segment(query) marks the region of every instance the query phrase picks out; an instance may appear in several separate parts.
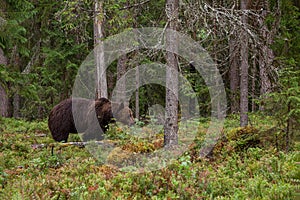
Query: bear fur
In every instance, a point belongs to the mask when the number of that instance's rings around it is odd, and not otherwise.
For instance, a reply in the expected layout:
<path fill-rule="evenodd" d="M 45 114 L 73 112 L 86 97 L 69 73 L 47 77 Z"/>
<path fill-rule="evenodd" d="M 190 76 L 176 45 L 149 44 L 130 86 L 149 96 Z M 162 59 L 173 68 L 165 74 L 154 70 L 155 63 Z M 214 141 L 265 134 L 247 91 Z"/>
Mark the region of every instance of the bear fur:
<path fill-rule="evenodd" d="M 55 141 L 62 141 L 67 142 L 69 133 L 84 133 L 84 140 L 89 139 L 103 139 L 103 133 L 108 129 L 108 124 L 114 122 L 114 118 L 119 121 L 127 125 L 133 125 L 134 123 L 132 112 L 129 107 L 124 106 L 124 104 L 112 104 L 109 100 L 105 98 L 101 98 L 97 100 L 92 100 L 81 98 L 71 98 L 62 101 L 52 109 L 49 115 L 48 122 L 48 126 L 51 132 L 52 136 Z"/>

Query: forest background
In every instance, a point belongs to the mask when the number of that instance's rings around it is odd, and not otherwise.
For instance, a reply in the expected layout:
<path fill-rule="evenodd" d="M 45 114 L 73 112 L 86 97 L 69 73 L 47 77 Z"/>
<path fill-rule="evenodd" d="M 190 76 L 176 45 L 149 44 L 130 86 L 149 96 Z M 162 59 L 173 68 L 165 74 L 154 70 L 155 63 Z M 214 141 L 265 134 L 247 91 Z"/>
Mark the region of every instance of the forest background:
<path fill-rule="evenodd" d="M 265 111 L 269 114 L 280 116 L 282 123 L 290 123 L 291 129 L 297 127 L 299 108 L 299 1 L 264 1 L 245 1 L 245 8 L 241 9 L 242 2 L 234 1 L 179 1 L 178 31 L 191 37 L 210 53 L 222 76 L 228 99 L 228 114 Z M 1 1 L 1 31 L 0 36 L 1 74 L 0 94 L 1 101 L 0 114 L 4 117 L 24 118 L 29 120 L 46 118 L 51 108 L 58 102 L 71 96 L 74 80 L 81 63 L 92 50 L 95 44 L 95 13 L 93 1 Z M 159 27 L 164 28 L 168 21 L 165 11 L 165 1 L 104 1 L 103 9 L 96 13 L 101 22 L 101 39 L 117 34 L 127 29 L 141 27 Z M 110 66 L 107 73 L 107 84 L 109 95 L 114 87 L 115 82 L 129 69 L 141 64 L 155 60 L 164 62 L 165 58 L 162 54 L 135 52 L 121 58 Z M 211 111 L 208 90 L 202 78 L 195 70 L 191 64 L 182 59 L 178 61 L 180 70 L 192 84 L 198 98 L 202 116 L 209 116 Z M 164 106 L 164 89 L 154 85 L 139 88 L 138 109 L 134 108 L 136 99 L 132 98 L 131 106 L 137 115 L 146 116 L 149 105 L 156 103 Z M 242 21 L 243 12 L 247 14 L 246 22 Z"/>

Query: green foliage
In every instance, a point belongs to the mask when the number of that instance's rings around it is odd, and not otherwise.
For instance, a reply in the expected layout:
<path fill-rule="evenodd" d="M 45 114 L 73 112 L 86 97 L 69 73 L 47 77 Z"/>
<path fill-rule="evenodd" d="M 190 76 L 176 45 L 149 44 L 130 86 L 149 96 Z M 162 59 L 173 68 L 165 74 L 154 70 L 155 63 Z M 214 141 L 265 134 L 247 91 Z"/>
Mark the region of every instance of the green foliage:
<path fill-rule="evenodd" d="M 164 27 L 165 23 L 166 23 L 166 19 L 164 15 L 165 10 L 164 9 L 165 5 L 165 1 L 163 0 L 159 0 L 155 1 L 151 1 L 146 4 L 146 6 L 140 7 L 138 12 L 140 13 L 144 13 L 142 15 L 138 15 L 136 16 L 138 23 L 138 25 L 143 27 L 147 26 L 152 27 Z"/>
<path fill-rule="evenodd" d="M 300 87 L 300 70 L 295 70 L 291 67 L 287 67 L 280 72 L 280 78 L 281 88 L 280 92 L 276 92 L 271 94 L 270 97 L 271 98 L 268 105 L 273 107 L 272 109 L 276 108 L 276 112 L 274 114 L 279 117 L 278 118 L 280 125 L 281 125 L 285 124 L 288 120 L 292 120 L 293 124 L 293 128 L 297 128 L 300 123 Z"/>
<path fill-rule="evenodd" d="M 7 21 L 0 28 L 0 46 L 4 49 L 10 65 L 0 67 L 0 81 L 6 90 L 10 99 L 16 94 L 20 95 L 21 99 L 20 103 L 21 107 L 20 110 L 21 116 L 30 119 L 43 118 L 47 116 L 54 103 L 69 96 L 72 88 L 74 78 L 81 62 L 89 52 L 93 44 L 92 36 L 93 32 L 93 25 L 92 14 L 91 9 L 93 1 L 65 1 L 61 2 L 53 1 L 27 1 L 11 0 L 4 3 L 4 10 L 6 14 L 3 18 Z M 22 73 L 25 67 L 29 70 L 29 74 Z M 15 63 L 14 59 L 20 60 Z"/>
<path fill-rule="evenodd" d="M 9 98 L 12 99 L 14 95 L 19 93 L 21 97 L 30 96 L 34 102 L 38 98 L 35 86 L 29 85 L 28 84 L 29 77 L 24 75 L 22 77 L 20 69 L 21 71 L 24 65 L 21 60 L 27 60 L 30 55 L 30 50 L 28 47 L 28 27 L 27 20 L 30 20 L 37 12 L 32 2 L 30 1 L 12 0 L 2 2 L 3 6 L 3 17 L 5 21 L 0 27 L 0 47 L 3 49 L 8 62 L 8 66 L 0 65 L 0 84 L 4 87 Z M 21 62 L 23 65 L 21 68 Z"/>
<path fill-rule="evenodd" d="M 282 0 L 281 4 L 282 14 L 280 24 L 280 34 L 276 39 L 273 48 L 278 56 L 277 60 L 280 65 L 279 78 L 279 87 L 277 91 L 270 94 L 266 99 L 266 111 L 274 116 L 278 123 L 278 128 L 282 130 L 280 134 L 286 135 L 286 140 L 290 137 L 293 141 L 299 132 L 300 122 L 300 67 L 299 69 L 300 58 L 299 54 L 300 48 L 300 26 L 299 20 L 300 14 L 299 9 L 295 7 L 291 1 Z M 292 141 L 286 141 L 288 144 Z"/>
<path fill-rule="evenodd" d="M 127 0 L 125 1 L 104 1 L 104 7 L 106 16 L 105 23 L 105 29 L 109 30 L 109 35 L 113 35 L 117 33 L 119 33 L 130 27 L 134 27 L 134 18 L 133 18 L 135 13 L 133 12 L 129 9 L 122 9 L 125 7 L 134 3 L 136 1 L 131 0 Z"/>
<path fill-rule="evenodd" d="M 41 170 L 44 170 L 48 168 L 58 168 L 63 165 L 63 159 L 56 155 L 52 155 L 52 156 L 39 157 L 32 160 L 30 164 L 35 168 L 37 168 Z"/>
<path fill-rule="evenodd" d="M 185 78 L 187 79 L 191 86 L 193 90 L 193 94 L 188 94 L 183 90 L 186 88 L 181 88 L 185 86 L 181 86 L 180 90 L 182 90 L 183 91 L 185 95 L 190 96 L 197 99 L 199 107 L 200 115 L 206 117 L 210 115 L 211 109 L 211 101 L 208 87 L 207 87 L 203 78 L 196 70 L 192 64 L 187 65 L 189 66 L 184 66 L 183 65 L 182 70 L 184 73 Z M 190 88 L 188 88 L 188 91 L 190 91 Z"/>
<path fill-rule="evenodd" d="M 24 44 L 27 42 L 26 35 L 27 31 L 23 23 L 28 19 L 32 17 L 36 14 L 36 9 L 35 11 L 34 6 L 31 1 L 14 0 L 10 0 L 3 4 L 4 10 L 7 15 L 3 15 L 5 22 L 0 28 L 0 47 L 7 51 L 15 46 L 17 51 L 22 55 L 29 56 L 29 51 Z"/>
<path fill-rule="evenodd" d="M 34 121 L 30 122 L 22 120 L 18 120 L 10 118 L 0 118 L 1 125 L 2 131 L 2 133 L 8 133 L 8 134 L 12 133 L 12 134 L 17 132 L 18 133 L 36 132 L 43 133 L 47 133 L 48 131 L 48 126 L 46 121 Z"/>

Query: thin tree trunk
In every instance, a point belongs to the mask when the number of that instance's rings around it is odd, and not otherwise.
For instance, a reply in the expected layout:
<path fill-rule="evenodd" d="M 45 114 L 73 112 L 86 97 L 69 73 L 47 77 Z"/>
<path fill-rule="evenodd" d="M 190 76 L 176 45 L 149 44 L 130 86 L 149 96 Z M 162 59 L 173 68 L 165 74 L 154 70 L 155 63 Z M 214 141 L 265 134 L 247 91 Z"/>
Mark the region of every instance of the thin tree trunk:
<path fill-rule="evenodd" d="M 100 0 L 95 0 L 94 7 L 94 11 L 95 15 L 94 20 L 94 44 L 96 48 L 94 53 L 95 55 L 95 62 L 97 71 L 96 84 L 96 98 L 100 98 L 103 97 L 108 98 L 107 87 L 106 72 L 105 68 L 105 64 L 104 51 L 103 46 L 98 46 L 102 41 L 104 37 L 103 30 L 104 17 L 103 6 L 103 2 Z"/>
<path fill-rule="evenodd" d="M 19 118 L 21 117 L 20 112 L 20 103 L 21 99 L 19 94 L 17 93 L 15 93 L 13 99 L 13 117 L 15 118 Z"/>
<path fill-rule="evenodd" d="M 136 81 L 136 85 L 135 102 L 135 117 L 138 121 L 140 118 L 140 106 L 139 95 L 140 79 L 139 67 L 136 67 L 136 77 L 135 75 Z M 134 11 L 134 28 L 138 28 L 138 17 L 140 13 L 138 8 L 137 7 Z M 137 0 L 135 0 L 135 4 L 137 5 L 139 1 Z M 138 54 L 139 52 L 139 50 L 135 50 L 137 51 L 134 53 Z M 136 65 L 134 66 L 138 66 L 139 62 L 134 64 Z"/>
<path fill-rule="evenodd" d="M 251 111 L 254 112 L 256 111 L 256 101 L 255 103 L 256 95 L 256 80 L 257 74 L 256 65 L 257 61 L 256 63 L 256 57 L 254 57 L 253 60 L 253 65 L 251 69 L 251 76 L 252 74 L 251 81 L 251 99 L 252 97 L 251 106 Z"/>
<path fill-rule="evenodd" d="M 215 39 L 213 43 L 213 51 L 215 52 L 214 55 L 214 59 L 215 63 L 217 63 L 218 57 L 218 53 L 217 55 L 218 49 L 218 44 L 216 39 L 217 37 L 217 20 L 215 17 L 213 20 L 213 24 L 214 28 L 213 30 Z M 217 100 L 217 115 L 218 119 L 221 119 L 222 117 L 221 104 L 220 99 L 217 97 L 211 97 L 214 98 L 216 102 Z M 219 2 L 215 0 L 213 0 L 213 7 L 217 8 Z M 216 85 L 220 85 L 221 83 L 220 84 L 216 78 L 215 86 Z M 216 76 L 217 78 L 219 72 L 217 69 L 216 72 Z M 217 65 L 216 67 L 218 67 Z"/>
<path fill-rule="evenodd" d="M 126 105 L 124 106 L 129 106 L 127 101 L 126 100 L 126 82 L 125 78 L 121 79 L 121 78 L 126 72 L 126 67 L 128 60 L 127 56 L 125 53 L 127 52 L 125 52 L 119 57 L 117 65 L 117 80 L 120 87 L 117 89 L 119 89 L 117 98 L 119 102 L 122 102 Z M 125 26 L 128 19 L 128 15 L 125 11 L 122 18 L 124 19 Z M 125 4 L 127 6 L 129 6 L 129 4 L 128 0 L 127 0 Z"/>
<path fill-rule="evenodd" d="M 234 36 L 230 37 L 229 44 L 230 58 L 229 80 L 230 78 L 230 98 L 231 102 L 230 105 L 231 113 L 238 113 L 239 109 L 239 90 L 238 92 L 239 86 L 239 81 L 240 83 L 239 74 L 239 51 L 240 49 L 237 40 L 237 34 L 234 34 Z"/>
<path fill-rule="evenodd" d="M 286 152 L 288 152 L 290 148 L 290 117 L 288 116 L 286 123 L 287 124 L 286 131 L 285 139 L 286 147 Z M 289 100 L 288 105 L 288 113 L 290 113 L 291 109 L 291 103 Z"/>
<path fill-rule="evenodd" d="M 125 55 L 123 55 L 118 59 L 117 70 L 117 80 L 120 87 L 118 89 L 120 90 L 116 92 L 119 94 L 117 96 L 119 102 L 127 103 L 126 100 L 126 82 L 124 78 L 122 80 L 121 78 L 126 72 L 127 57 L 126 53 Z M 127 104 L 126 106 L 128 106 Z"/>
<path fill-rule="evenodd" d="M 0 116 L 4 117 L 8 117 L 9 101 L 8 96 L 4 87 L 4 83 L 2 82 L 0 82 Z M 4 54 L 3 50 L 0 47 L 0 65 L 7 65 L 7 59 Z"/>
<path fill-rule="evenodd" d="M 8 112 L 9 106 L 9 102 L 7 94 L 5 88 L 4 90 L 4 86 L 3 88 L 0 82 L 0 116 L 4 117 L 8 117 L 9 116 Z"/>
<path fill-rule="evenodd" d="M 9 115 L 15 118 L 19 118 L 20 116 L 20 104 L 21 99 L 19 93 L 19 91 L 20 89 L 18 85 L 16 88 L 15 86 L 15 93 L 10 97 L 9 102 L 10 100 L 9 106 L 11 106 L 10 110 L 10 114 Z M 20 61 L 20 57 L 18 52 L 17 45 L 15 45 L 12 52 L 12 56 L 10 60 L 10 64 L 16 68 L 19 72 L 21 72 Z"/>
<path fill-rule="evenodd" d="M 136 71 L 136 86 L 135 101 L 135 117 L 138 121 L 139 119 L 139 86 L 140 82 L 139 77 L 140 79 L 139 74 L 139 69 L 137 66 Z"/>
<path fill-rule="evenodd" d="M 166 59 L 168 67 L 166 71 L 166 118 L 164 128 L 164 147 L 171 147 L 178 144 L 178 79 L 177 74 L 173 72 L 178 70 L 178 66 L 177 57 L 173 52 L 167 51 Z M 168 17 L 168 28 L 175 30 L 177 30 L 178 12 L 179 4 L 179 0 L 166 0 L 166 13 Z M 177 46 L 177 39 L 174 35 L 167 31 L 166 40 L 167 50 L 172 50 L 176 52 Z"/>
<path fill-rule="evenodd" d="M 245 30 L 241 30 L 241 58 L 241 72 L 240 89 L 241 93 L 240 102 L 240 126 L 243 127 L 248 125 L 248 67 L 249 69 L 248 62 L 248 38 L 247 33 Z M 246 15 L 245 11 L 247 8 L 247 0 L 241 0 L 241 9 L 243 12 L 242 19 L 241 19 L 243 26 L 247 28 L 248 20 L 247 13 Z"/>
<path fill-rule="evenodd" d="M 269 46 L 272 44 L 272 39 L 269 33 L 268 34 L 268 29 L 264 23 L 264 19 L 265 19 L 267 15 L 267 11 L 265 8 L 262 12 L 262 18 L 259 22 L 260 27 L 262 27 L 261 30 L 261 34 L 265 42 L 262 47 L 260 56 L 259 57 L 259 62 L 260 72 L 259 70 L 260 78 L 260 87 L 261 85 L 260 92 L 260 97 L 264 99 L 265 95 L 271 92 L 271 83 L 270 79 L 268 75 L 271 68 L 272 63 L 274 59 L 274 54 L 272 50 Z M 264 111 L 264 107 L 263 104 L 261 104 L 259 109 Z"/>

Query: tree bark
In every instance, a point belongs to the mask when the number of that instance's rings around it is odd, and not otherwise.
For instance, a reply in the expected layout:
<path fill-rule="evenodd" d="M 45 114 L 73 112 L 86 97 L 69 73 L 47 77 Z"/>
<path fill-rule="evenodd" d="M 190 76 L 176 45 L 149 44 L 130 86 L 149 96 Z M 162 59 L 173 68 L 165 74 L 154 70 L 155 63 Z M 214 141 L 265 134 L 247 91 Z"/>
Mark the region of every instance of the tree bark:
<path fill-rule="evenodd" d="M 239 90 L 238 92 L 240 79 L 239 76 L 239 63 L 240 65 L 239 58 L 239 51 L 240 49 L 239 44 L 237 41 L 237 34 L 235 34 L 229 38 L 229 50 L 230 56 L 229 54 L 230 64 L 229 74 L 230 84 L 230 107 L 231 113 L 238 113 L 239 111 Z"/>
<path fill-rule="evenodd" d="M 16 118 L 16 119 L 21 117 L 20 109 L 20 105 L 21 99 L 19 94 L 18 92 L 14 94 L 13 101 L 13 117 Z"/>
<path fill-rule="evenodd" d="M 248 60 L 248 38 L 246 30 L 242 29 L 241 32 L 241 50 L 240 48 L 241 56 L 241 69 L 240 90 L 240 95 L 241 93 L 240 100 L 240 127 L 244 127 L 248 125 L 248 67 L 249 69 Z M 243 25 L 243 27 L 247 28 L 248 20 L 248 19 L 247 15 L 245 11 L 247 8 L 247 0 L 241 0 L 241 4 L 240 5 L 241 9 L 243 12 L 241 19 L 241 21 Z"/>
<path fill-rule="evenodd" d="M 94 40 L 95 52 L 94 50 L 95 58 L 95 62 L 97 71 L 96 76 L 96 98 L 100 98 L 103 97 L 107 98 L 108 96 L 107 87 L 107 83 L 105 66 L 105 62 L 104 51 L 103 46 L 100 46 L 101 43 L 104 37 L 103 30 L 104 17 L 103 4 L 102 0 L 95 0 L 94 7 L 95 18 L 94 19 Z"/>
<path fill-rule="evenodd" d="M 8 98 L 6 91 L 2 85 L 1 84 L 0 82 L 0 116 L 2 117 L 6 117 L 10 116 L 8 114 L 9 103 Z"/>
<path fill-rule="evenodd" d="M 140 118 L 140 106 L 139 95 L 140 79 L 139 67 L 136 67 L 136 75 L 135 79 L 136 83 L 135 102 L 135 117 L 138 121 Z M 140 13 L 138 8 L 136 8 L 134 12 L 134 28 L 138 28 L 138 17 Z M 135 5 L 138 5 L 139 1 L 137 0 L 135 0 Z M 135 63 L 135 66 L 137 66 L 139 65 L 139 61 L 138 63 Z M 134 53 L 138 54 L 139 50 L 135 50 L 137 51 Z"/>
<path fill-rule="evenodd" d="M 256 111 L 256 101 L 255 103 L 256 97 L 256 86 L 257 70 L 257 64 L 256 55 L 253 59 L 253 62 L 251 70 L 251 98 L 252 98 L 251 105 L 251 111 L 254 112 Z"/>
<path fill-rule="evenodd" d="M 5 83 L 4 83 L 0 81 L 0 116 L 4 117 L 8 117 L 9 113 L 8 114 L 9 104 L 9 99 L 4 86 Z M 0 65 L 7 65 L 7 59 L 4 54 L 3 50 L 0 47 Z"/>
<path fill-rule="evenodd" d="M 123 102 L 123 103 L 127 104 L 126 100 L 126 82 L 124 78 L 122 80 L 121 78 L 126 72 L 127 57 L 126 53 L 125 55 L 120 55 L 122 56 L 118 59 L 117 70 L 117 77 L 118 85 L 121 87 L 117 88 L 120 90 L 118 91 L 117 92 L 117 97 L 119 102 Z M 127 106 L 129 105 L 125 105 Z"/>
<path fill-rule="evenodd" d="M 274 54 L 270 46 L 272 43 L 272 38 L 268 29 L 264 23 L 264 19 L 266 18 L 267 14 L 267 8 L 265 8 L 262 12 L 262 18 L 259 22 L 259 24 L 261 28 L 261 36 L 263 37 L 263 41 L 265 42 L 262 47 L 260 56 L 259 57 L 259 65 L 260 85 L 260 97 L 264 99 L 265 95 L 271 92 L 271 82 L 269 76 L 268 77 L 270 69 L 271 71 L 271 66 L 274 59 Z M 261 104 L 259 108 L 260 110 L 264 110 L 264 104 Z"/>
<path fill-rule="evenodd" d="M 290 117 L 288 116 L 286 123 L 287 124 L 286 129 L 285 141 L 286 145 L 285 149 L 287 153 L 290 149 L 290 138 L 291 140 L 290 135 Z M 290 113 L 291 109 L 291 103 L 289 100 L 288 105 L 288 113 Z"/>
<path fill-rule="evenodd" d="M 173 73 L 178 71 L 178 65 L 177 58 L 176 54 L 169 51 L 172 50 L 177 53 L 176 49 L 178 48 L 177 39 L 174 35 L 167 31 L 166 38 L 167 51 L 166 60 L 168 66 L 166 72 L 166 118 L 164 128 L 164 147 L 170 147 L 174 146 L 178 144 L 178 77 L 176 73 Z M 168 19 L 168 28 L 173 30 L 177 30 L 178 12 L 179 4 L 179 0 L 166 0 L 166 12 Z"/>
<path fill-rule="evenodd" d="M 139 69 L 137 66 L 136 71 L 136 86 L 135 101 L 135 117 L 138 121 L 139 119 L 139 88 L 140 82 L 139 78 L 140 80 L 139 73 Z"/>
<path fill-rule="evenodd" d="M 14 87 L 9 84 L 8 87 L 9 89 L 14 88 L 14 93 L 11 94 L 9 98 L 9 116 L 11 116 L 15 118 L 20 118 L 20 111 L 21 99 L 19 93 L 20 89 L 19 85 L 18 85 Z M 9 61 L 9 65 L 13 66 L 17 71 L 21 73 L 21 61 L 20 56 L 18 52 L 18 47 L 16 44 L 13 48 L 12 53 L 12 55 Z"/>

